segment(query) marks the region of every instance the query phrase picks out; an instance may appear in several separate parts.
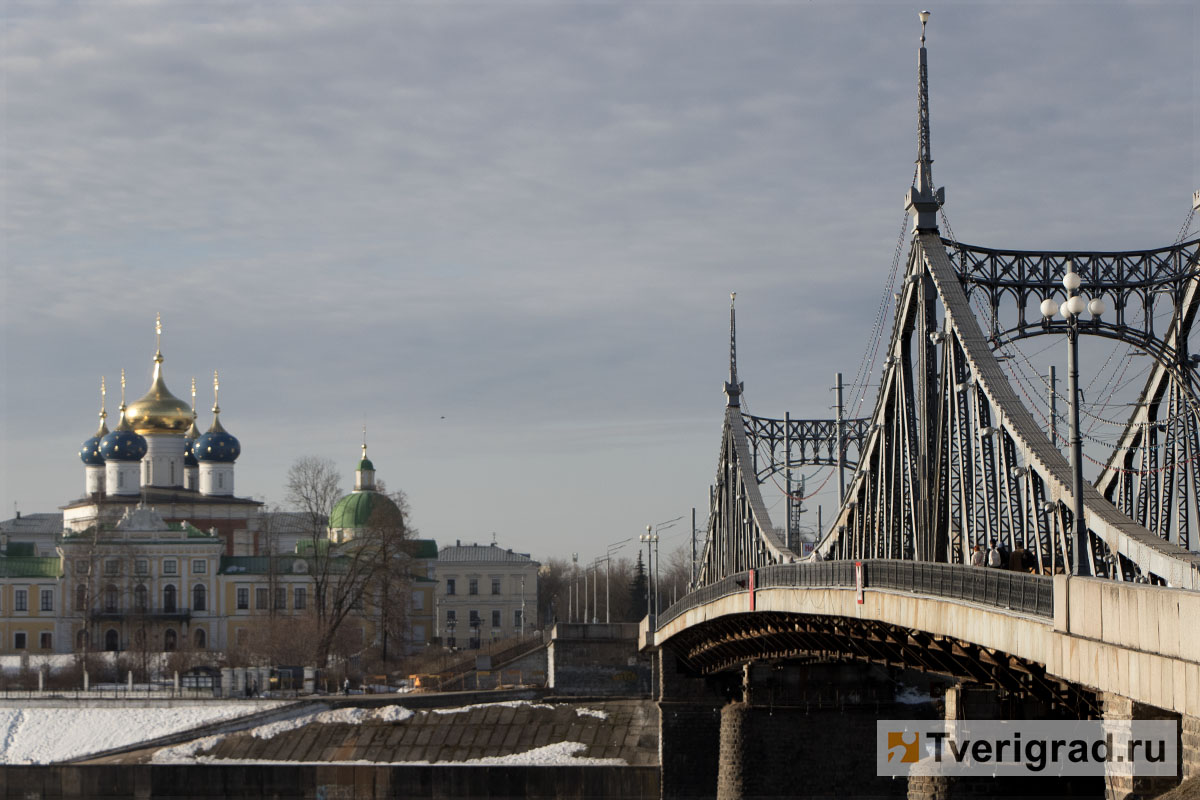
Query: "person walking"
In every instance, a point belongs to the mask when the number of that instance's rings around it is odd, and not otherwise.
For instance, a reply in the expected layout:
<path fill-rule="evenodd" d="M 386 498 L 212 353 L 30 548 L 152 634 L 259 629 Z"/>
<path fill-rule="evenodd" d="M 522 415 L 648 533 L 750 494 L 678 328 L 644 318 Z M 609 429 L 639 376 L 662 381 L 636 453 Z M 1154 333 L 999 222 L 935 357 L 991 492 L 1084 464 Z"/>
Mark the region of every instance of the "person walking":
<path fill-rule="evenodd" d="M 1002 554 L 997 544 L 996 540 L 992 539 L 987 555 L 987 566 L 993 568 L 1003 568 L 1004 564 Z"/>
<path fill-rule="evenodd" d="M 971 560 L 971 566 L 981 567 L 985 567 L 985 556 L 979 544 L 975 544 Z"/>

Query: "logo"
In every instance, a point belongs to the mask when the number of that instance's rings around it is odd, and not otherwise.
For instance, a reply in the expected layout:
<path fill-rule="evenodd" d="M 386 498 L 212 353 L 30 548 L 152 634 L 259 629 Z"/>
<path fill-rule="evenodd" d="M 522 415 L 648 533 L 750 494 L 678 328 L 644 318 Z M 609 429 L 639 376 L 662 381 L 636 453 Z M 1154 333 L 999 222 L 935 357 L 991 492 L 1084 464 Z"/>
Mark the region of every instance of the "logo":
<path fill-rule="evenodd" d="M 887 763 L 917 763 L 919 759 L 919 740 L 920 736 L 919 732 L 888 731 L 887 736 Z"/>

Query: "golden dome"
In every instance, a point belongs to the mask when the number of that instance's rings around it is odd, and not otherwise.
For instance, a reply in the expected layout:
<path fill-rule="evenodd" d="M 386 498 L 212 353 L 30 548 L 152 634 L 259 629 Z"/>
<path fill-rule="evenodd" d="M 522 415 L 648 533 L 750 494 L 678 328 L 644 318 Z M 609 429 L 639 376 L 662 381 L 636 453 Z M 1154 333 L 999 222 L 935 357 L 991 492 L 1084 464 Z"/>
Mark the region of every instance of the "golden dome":
<path fill-rule="evenodd" d="M 193 423 L 193 412 L 187 403 L 171 394 L 163 382 L 161 365 L 163 360 L 161 352 L 156 352 L 152 383 L 150 390 L 141 398 L 128 406 L 125 416 L 136 432 L 141 435 L 166 434 L 183 435 Z"/>

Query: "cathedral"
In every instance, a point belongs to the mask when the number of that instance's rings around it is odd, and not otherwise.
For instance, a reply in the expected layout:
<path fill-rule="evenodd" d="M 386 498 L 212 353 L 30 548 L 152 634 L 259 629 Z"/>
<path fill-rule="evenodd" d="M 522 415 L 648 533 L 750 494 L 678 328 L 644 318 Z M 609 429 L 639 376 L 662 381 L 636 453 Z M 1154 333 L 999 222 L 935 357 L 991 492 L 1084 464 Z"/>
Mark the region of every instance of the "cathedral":
<path fill-rule="evenodd" d="M 0 523 L 0 654 L 36 655 L 90 650 L 167 652 L 187 648 L 198 653 L 248 646 L 279 616 L 299 620 L 312 612 L 316 600 L 315 571 L 337 567 L 343 548 L 359 546 L 367 526 L 403 519 L 393 500 L 375 490 L 374 469 L 363 443 L 354 490 L 334 506 L 326 529 L 299 522 L 300 514 L 266 513 L 261 502 L 235 495 L 234 471 L 242 445 L 220 422 L 219 376 L 214 371 L 212 417 L 205 433 L 199 432 L 194 378 L 191 405 L 171 394 L 165 379 L 159 320 L 149 391 L 127 405 L 123 371 L 117 424 L 109 430 L 103 378 L 98 430 L 81 444 L 84 495 L 62 507 L 61 514 L 34 514 Z M 392 582 L 390 595 L 361 590 L 348 621 L 350 639 L 363 649 L 391 635 L 405 651 L 424 647 L 433 628 L 435 543 L 429 540 L 398 541 L 392 555 L 403 580 Z M 390 620 L 403 620 L 401 631 Z"/>

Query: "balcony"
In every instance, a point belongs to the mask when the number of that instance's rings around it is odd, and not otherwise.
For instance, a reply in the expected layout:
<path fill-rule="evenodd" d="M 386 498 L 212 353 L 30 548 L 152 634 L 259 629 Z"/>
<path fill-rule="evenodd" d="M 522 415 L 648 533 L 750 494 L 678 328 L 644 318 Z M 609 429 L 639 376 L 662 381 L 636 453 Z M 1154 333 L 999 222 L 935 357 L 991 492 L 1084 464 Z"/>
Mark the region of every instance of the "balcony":
<path fill-rule="evenodd" d="M 90 615 L 93 619 L 104 620 L 141 618 L 185 621 L 190 619 L 192 613 L 191 609 L 177 606 L 169 609 L 164 607 L 144 607 L 133 606 L 126 608 L 114 608 L 106 607 L 93 610 Z"/>

